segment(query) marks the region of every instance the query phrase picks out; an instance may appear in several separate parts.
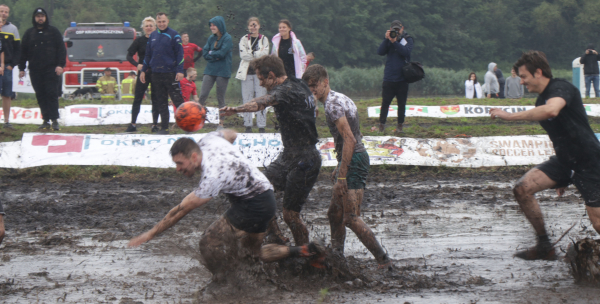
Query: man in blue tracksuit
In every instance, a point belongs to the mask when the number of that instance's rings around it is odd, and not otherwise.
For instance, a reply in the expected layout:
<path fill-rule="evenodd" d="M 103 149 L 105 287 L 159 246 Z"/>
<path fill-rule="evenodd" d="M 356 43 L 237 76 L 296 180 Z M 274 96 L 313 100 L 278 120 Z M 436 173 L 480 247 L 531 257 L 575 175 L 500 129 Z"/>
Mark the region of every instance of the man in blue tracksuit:
<path fill-rule="evenodd" d="M 379 132 L 384 132 L 387 117 L 390 104 L 395 96 L 398 104 L 398 119 L 396 133 L 401 133 L 403 126 L 405 115 L 405 107 L 408 94 L 409 84 L 405 81 L 402 73 L 402 69 L 406 62 L 409 62 L 414 43 L 413 37 L 404 32 L 404 27 L 400 21 L 396 20 L 391 23 L 391 28 L 386 32 L 385 37 L 378 49 L 377 53 L 382 56 L 387 55 L 382 88 L 382 104 L 380 114 Z"/>
<path fill-rule="evenodd" d="M 176 108 L 184 102 L 181 92 L 179 81 L 183 79 L 183 52 L 182 41 L 178 32 L 168 27 L 169 21 L 168 16 L 164 13 L 158 13 L 156 20 L 158 29 L 150 34 L 146 48 L 146 52 L 140 76 L 140 82 L 146 83 L 145 74 L 149 67 L 152 71 L 152 93 L 156 95 L 156 104 L 161 117 L 161 130 L 156 134 L 169 134 L 169 120 L 168 97 L 169 95 Z"/>

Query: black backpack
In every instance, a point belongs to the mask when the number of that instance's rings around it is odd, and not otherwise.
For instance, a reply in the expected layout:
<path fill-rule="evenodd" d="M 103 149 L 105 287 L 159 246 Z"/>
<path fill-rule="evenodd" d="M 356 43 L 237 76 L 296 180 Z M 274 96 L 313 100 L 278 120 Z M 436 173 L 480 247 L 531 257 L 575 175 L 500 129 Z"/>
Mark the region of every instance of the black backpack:
<path fill-rule="evenodd" d="M 419 62 L 410 62 L 406 61 L 406 63 L 402 68 L 402 72 L 405 82 L 409 83 L 413 83 L 423 79 L 425 77 L 425 73 L 423 67 L 423 65 Z"/>

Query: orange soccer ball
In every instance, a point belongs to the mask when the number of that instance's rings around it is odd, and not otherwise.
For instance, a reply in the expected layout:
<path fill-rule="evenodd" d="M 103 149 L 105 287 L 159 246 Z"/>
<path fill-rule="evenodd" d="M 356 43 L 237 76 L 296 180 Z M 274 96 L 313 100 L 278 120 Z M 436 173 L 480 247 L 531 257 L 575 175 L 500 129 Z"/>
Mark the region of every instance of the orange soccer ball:
<path fill-rule="evenodd" d="M 178 107 L 175 114 L 176 124 L 183 130 L 189 132 L 193 132 L 201 129 L 204 125 L 206 117 L 206 109 L 201 105 L 197 103 L 193 102 L 185 102 Z"/>

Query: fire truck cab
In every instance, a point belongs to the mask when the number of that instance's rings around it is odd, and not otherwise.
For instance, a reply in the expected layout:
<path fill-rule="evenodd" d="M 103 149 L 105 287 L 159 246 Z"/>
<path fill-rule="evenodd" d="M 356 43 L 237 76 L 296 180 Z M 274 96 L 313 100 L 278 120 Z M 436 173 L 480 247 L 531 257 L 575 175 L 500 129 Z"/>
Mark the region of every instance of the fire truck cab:
<path fill-rule="evenodd" d="M 104 70 L 109 67 L 112 71 L 112 76 L 116 78 L 119 90 L 116 98 L 120 98 L 120 86 L 122 79 L 126 78 L 130 71 L 137 71 L 137 68 L 127 61 L 127 50 L 136 37 L 136 30 L 131 28 L 129 22 L 119 23 L 106 23 L 102 22 L 90 23 L 81 23 L 71 22 L 70 26 L 64 31 L 64 39 L 67 50 L 66 64 L 62 78 L 62 89 L 64 94 L 70 94 L 78 89 L 88 87 L 95 87 L 98 79 L 104 75 Z"/>

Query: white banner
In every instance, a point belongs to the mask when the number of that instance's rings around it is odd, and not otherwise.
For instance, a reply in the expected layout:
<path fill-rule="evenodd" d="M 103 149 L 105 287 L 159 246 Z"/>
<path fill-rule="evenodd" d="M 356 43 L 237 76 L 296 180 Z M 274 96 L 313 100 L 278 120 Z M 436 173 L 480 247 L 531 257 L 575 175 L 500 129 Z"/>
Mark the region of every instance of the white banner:
<path fill-rule="evenodd" d="M 26 69 L 24 78 L 20 78 L 19 75 L 20 69 L 19 71 L 18 67 L 14 67 L 12 71 L 12 76 L 13 80 L 12 84 L 14 93 L 15 92 L 28 93 L 35 93 L 31 84 L 31 81 L 29 77 L 29 69 Z"/>
<path fill-rule="evenodd" d="M 63 126 L 105 125 L 116 124 L 126 124 L 131 122 L 131 113 L 132 105 L 89 105 L 81 104 L 59 109 L 60 118 L 59 123 Z M 43 121 L 40 108 L 27 108 L 11 107 L 10 122 L 14 124 L 42 124 Z M 148 124 L 152 123 L 152 105 L 142 105 L 137 119 L 137 123 L 142 124 Z M 207 107 L 207 115 L 206 123 L 219 124 L 219 113 L 218 108 L 211 107 Z M 170 122 L 175 122 L 174 116 L 173 107 L 169 105 L 170 117 Z M 0 123 L 4 123 L 3 111 L 0 108 Z"/>
<path fill-rule="evenodd" d="M 6 142 L 0 143 L 0 168 L 21 168 L 20 156 L 21 154 L 21 141 L 16 141 L 14 142 Z"/>
<path fill-rule="evenodd" d="M 490 109 L 495 108 L 501 108 L 506 111 L 514 113 L 529 110 L 534 108 L 534 106 L 496 106 L 474 105 L 459 105 L 437 106 L 423 106 L 407 105 L 405 108 L 405 113 L 406 117 L 425 117 L 440 118 L 463 117 L 488 117 Z M 600 116 L 600 104 L 584 104 L 587 115 L 596 117 Z M 368 117 L 379 117 L 381 106 L 376 107 L 368 107 Z M 390 106 L 388 114 L 388 117 L 398 117 L 398 106 Z"/>

